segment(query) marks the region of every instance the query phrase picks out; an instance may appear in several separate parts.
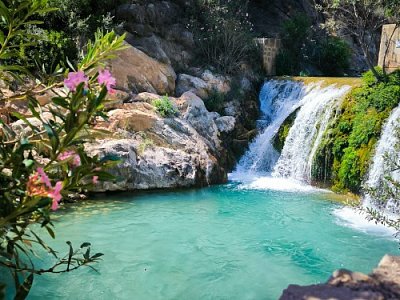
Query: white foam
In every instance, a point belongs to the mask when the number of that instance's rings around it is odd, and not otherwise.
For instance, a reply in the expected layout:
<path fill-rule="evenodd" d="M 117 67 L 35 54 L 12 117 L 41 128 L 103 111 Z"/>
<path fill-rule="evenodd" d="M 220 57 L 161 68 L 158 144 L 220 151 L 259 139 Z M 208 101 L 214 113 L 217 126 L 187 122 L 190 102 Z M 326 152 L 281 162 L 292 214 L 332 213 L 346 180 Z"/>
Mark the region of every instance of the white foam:
<path fill-rule="evenodd" d="M 334 210 L 333 213 L 337 218 L 337 223 L 342 226 L 350 227 L 351 228 L 362 232 L 379 236 L 383 236 L 390 237 L 394 239 L 394 235 L 397 231 L 395 229 L 385 226 L 381 224 L 377 224 L 373 221 L 368 220 L 366 213 L 363 212 L 350 207 L 343 207 Z"/>
<path fill-rule="evenodd" d="M 229 179 L 233 181 L 238 181 L 242 183 L 237 187 L 240 189 L 266 190 L 280 191 L 289 192 L 302 192 L 306 193 L 323 192 L 328 192 L 330 191 L 319 189 L 314 187 L 297 180 L 284 178 L 280 178 L 268 176 L 254 176 L 254 174 L 246 173 L 233 173 L 229 175 Z"/>

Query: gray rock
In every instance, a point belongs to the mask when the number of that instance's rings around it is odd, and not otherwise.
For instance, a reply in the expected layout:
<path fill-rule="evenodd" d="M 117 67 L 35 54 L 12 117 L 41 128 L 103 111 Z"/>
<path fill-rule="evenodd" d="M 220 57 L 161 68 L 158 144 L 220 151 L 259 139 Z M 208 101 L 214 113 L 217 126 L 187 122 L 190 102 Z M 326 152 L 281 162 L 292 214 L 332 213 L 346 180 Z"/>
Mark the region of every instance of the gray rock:
<path fill-rule="evenodd" d="M 107 121 L 99 122 L 98 127 L 107 130 L 113 134 L 109 137 L 86 145 L 86 149 L 90 155 L 98 155 L 102 157 L 106 155 L 114 155 L 121 158 L 121 163 L 116 167 L 110 170 L 119 180 L 114 183 L 100 183 L 96 186 L 95 191 L 115 191 L 202 186 L 214 183 L 220 183 L 226 181 L 226 171 L 220 166 L 218 156 L 221 151 L 221 143 L 220 136 L 221 132 L 229 132 L 234 126 L 234 119 L 230 117 L 222 117 L 217 113 L 211 113 L 207 111 L 202 100 L 190 91 L 178 98 L 169 98 L 180 111 L 178 117 L 162 118 L 150 103 L 160 96 L 149 93 L 141 93 L 135 98 L 136 102 L 120 105 L 120 107 L 109 112 Z"/>
<path fill-rule="evenodd" d="M 224 116 L 215 120 L 215 122 L 219 131 L 224 133 L 228 133 L 232 131 L 235 128 L 236 120 L 234 117 L 230 116 Z"/>
<path fill-rule="evenodd" d="M 373 300 L 400 299 L 400 257 L 386 255 L 381 261 L 377 268 L 369 275 L 357 272 L 353 272 L 346 270 L 341 270 L 335 271 L 327 283 L 307 286 L 290 285 L 284 290 L 280 300 L 323 300 L 327 299 L 348 300 L 362 299 L 363 300 Z"/>
<path fill-rule="evenodd" d="M 217 91 L 217 92 L 225 94 L 229 92 L 231 88 L 230 85 L 230 78 L 222 76 L 213 74 L 211 71 L 207 70 L 202 73 L 200 77 L 193 76 L 185 74 L 179 74 L 177 80 L 176 87 L 177 85 L 176 92 L 177 96 L 180 96 L 184 93 L 189 91 L 192 92 L 202 99 L 206 99 L 211 93 Z"/>
<path fill-rule="evenodd" d="M 176 89 L 176 96 L 180 96 L 186 92 L 192 92 L 202 99 L 204 99 L 208 97 L 208 85 L 205 81 L 200 78 L 185 74 L 179 74 L 177 78 Z"/>
<path fill-rule="evenodd" d="M 154 35 L 138 38 L 133 36 L 130 34 L 128 34 L 126 40 L 127 42 L 148 55 L 153 58 L 159 61 L 160 62 L 167 64 L 171 64 L 171 62 L 169 58 L 166 53 L 165 53 L 161 44 L 160 38 Z"/>
<path fill-rule="evenodd" d="M 224 104 L 224 111 L 225 115 L 230 116 L 237 117 L 240 115 L 241 111 L 240 103 L 238 101 L 234 100 L 233 101 L 229 101 Z"/>

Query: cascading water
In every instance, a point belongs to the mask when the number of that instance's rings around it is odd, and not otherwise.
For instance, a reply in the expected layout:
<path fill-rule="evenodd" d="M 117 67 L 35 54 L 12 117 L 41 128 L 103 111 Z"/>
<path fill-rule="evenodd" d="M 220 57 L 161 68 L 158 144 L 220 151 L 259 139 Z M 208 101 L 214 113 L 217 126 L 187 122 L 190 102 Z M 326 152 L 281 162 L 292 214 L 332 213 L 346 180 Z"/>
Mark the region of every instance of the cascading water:
<path fill-rule="evenodd" d="M 395 188 L 385 177 L 388 175 L 397 181 L 400 179 L 399 170 L 393 171 L 399 165 L 400 161 L 398 150 L 396 147 L 400 140 L 399 136 L 400 116 L 400 105 L 392 112 L 385 125 L 382 131 L 381 137 L 375 150 L 375 152 L 365 185 L 367 187 L 382 195 L 386 193 L 380 189 L 385 188 L 390 190 Z M 376 208 L 387 213 L 392 213 L 394 212 L 399 213 L 399 208 L 393 200 L 388 196 L 387 202 L 380 202 L 375 199 L 370 194 L 366 194 L 364 198 L 363 205 L 366 207 L 371 207 Z"/>
<path fill-rule="evenodd" d="M 260 123 L 260 133 L 240 161 L 235 172 L 232 174 L 232 178 L 240 178 L 271 174 L 276 178 L 289 178 L 304 181 L 308 180 L 313 156 L 327 126 L 334 107 L 345 94 L 349 91 L 350 87 L 346 86 L 339 88 L 335 86 L 321 87 L 315 84 L 305 85 L 300 82 L 292 81 L 272 80 L 265 83 L 260 94 L 262 117 Z M 299 108 L 300 109 L 287 138 L 281 156 L 273 146 L 272 142 L 280 127 L 289 116 Z"/>
<path fill-rule="evenodd" d="M 385 194 L 390 194 L 386 191 L 395 188 L 385 177 L 388 175 L 399 182 L 400 178 L 398 171 L 392 172 L 392 163 L 399 164 L 400 162 L 399 151 L 396 147 L 396 143 L 400 141 L 397 130 L 400 124 L 399 120 L 400 116 L 400 105 L 390 115 L 382 131 L 381 137 L 376 147 L 374 156 L 364 185 L 367 189 L 374 190 L 372 194 L 367 192 L 364 196 L 362 205 L 366 209 L 373 209 L 383 213 L 386 218 L 393 219 L 398 218 L 400 210 L 395 201 L 388 196 L 386 198 Z M 343 207 L 338 209 L 334 210 L 334 214 L 340 219 L 339 223 L 343 223 L 347 226 L 363 231 L 374 231 L 382 235 L 392 235 L 396 234 L 396 230 L 374 222 L 369 220 L 368 215 L 363 211 L 356 211 L 350 207 Z M 382 196 L 388 201 L 379 201 L 374 198 L 373 194 Z"/>
<path fill-rule="evenodd" d="M 235 172 L 230 175 L 231 179 L 241 181 L 241 188 L 246 189 L 275 190 L 295 192 L 309 192 L 315 190 L 312 186 L 303 183 L 309 183 L 314 157 L 334 111 L 349 90 L 350 86 L 337 87 L 333 85 L 324 88 L 319 85 L 305 85 L 299 82 L 272 80 L 265 83 L 260 95 L 262 118 L 259 122 L 260 133 L 256 138 L 240 161 Z M 369 174 L 369 178 L 366 184 L 373 188 L 379 187 L 384 179 L 384 155 L 394 149 L 396 142 L 395 128 L 400 122 L 396 122 L 400 117 L 400 106 L 392 114 L 383 130 Z M 382 225 L 377 225 L 373 222 L 368 221 L 366 216 L 355 211 L 350 207 L 342 207 L 333 210 L 333 214 L 337 216 L 337 222 L 347 227 L 351 227 L 364 232 L 373 232 L 380 235 L 392 235 L 394 231 Z M 286 139 L 281 155 L 273 148 L 272 140 L 287 117 L 298 109 L 297 115 Z M 368 195 L 364 205 L 379 207 Z"/>
<path fill-rule="evenodd" d="M 279 157 L 279 153 L 274 148 L 272 144 L 272 139 L 275 135 L 286 118 L 300 106 L 303 95 L 307 93 L 307 89 L 301 84 L 293 81 L 272 80 L 265 83 L 261 91 L 260 96 L 261 120 L 258 121 L 260 134 L 250 146 L 249 149 L 241 159 L 238 165 L 236 173 L 265 173 L 271 170 Z"/>
<path fill-rule="evenodd" d="M 334 108 L 338 105 L 345 94 L 349 91 L 350 87 L 346 86 L 339 88 L 335 86 L 330 86 L 325 88 L 316 87 L 311 92 L 306 95 L 302 101 L 303 105 L 298 113 L 294 123 L 290 130 L 280 157 L 274 168 L 272 175 L 275 177 L 284 177 L 309 182 L 311 173 L 312 162 L 318 146 L 327 127 Z"/>

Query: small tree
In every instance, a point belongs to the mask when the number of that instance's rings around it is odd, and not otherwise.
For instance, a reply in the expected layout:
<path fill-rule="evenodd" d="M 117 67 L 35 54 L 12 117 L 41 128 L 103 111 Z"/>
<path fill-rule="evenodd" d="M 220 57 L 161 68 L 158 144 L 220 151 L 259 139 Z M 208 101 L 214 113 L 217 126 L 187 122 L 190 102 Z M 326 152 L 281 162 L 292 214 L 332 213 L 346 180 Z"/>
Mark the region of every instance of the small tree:
<path fill-rule="evenodd" d="M 388 0 L 323 0 L 323 5 L 322 9 L 329 14 L 332 14 L 338 26 L 346 31 L 356 39 L 360 46 L 368 66 L 373 73 L 377 80 L 381 80 L 379 73 L 375 71 L 375 65 L 374 58 L 371 54 L 371 47 L 375 41 L 380 29 L 387 19 L 387 13 L 386 9 L 388 5 Z"/>
<path fill-rule="evenodd" d="M 240 72 L 243 63 L 252 63 L 259 55 L 255 54 L 256 46 L 252 32 L 252 25 L 250 21 L 247 9 L 248 1 L 230 0 L 217 0 L 213 1 L 203 0 L 196 0 L 192 10 L 190 24 L 190 28 L 194 33 L 196 46 L 203 63 L 213 66 L 219 71 L 224 73 L 231 74 Z"/>

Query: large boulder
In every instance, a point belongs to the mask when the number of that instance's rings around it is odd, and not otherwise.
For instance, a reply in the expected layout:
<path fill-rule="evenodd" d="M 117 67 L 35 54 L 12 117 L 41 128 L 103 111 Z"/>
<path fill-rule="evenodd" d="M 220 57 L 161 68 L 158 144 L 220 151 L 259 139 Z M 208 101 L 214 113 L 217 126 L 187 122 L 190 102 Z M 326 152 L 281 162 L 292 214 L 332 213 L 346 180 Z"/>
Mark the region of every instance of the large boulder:
<path fill-rule="evenodd" d="M 186 74 L 179 74 L 177 79 L 176 90 L 176 95 L 180 96 L 186 92 L 192 92 L 202 99 L 206 99 L 207 98 L 209 94 L 209 90 L 208 85 L 205 81 L 198 77 L 193 76 Z"/>
<path fill-rule="evenodd" d="M 221 162 L 220 156 L 222 152 L 220 136 L 232 130 L 235 124 L 234 118 L 228 117 L 221 117 L 216 113 L 211 113 L 207 111 L 202 100 L 193 93 L 188 92 L 179 98 L 169 98 L 178 111 L 175 117 L 162 118 L 151 104 L 159 95 L 148 93 L 142 93 L 135 97 L 134 102 L 122 104 L 115 109 L 108 112 L 108 120 L 99 122 L 97 126 L 102 129 L 106 129 L 112 134 L 108 137 L 85 146 L 89 154 L 102 156 L 111 155 L 121 158 L 121 163 L 110 171 L 119 179 L 111 183 L 99 183 L 95 191 L 119 191 L 143 189 L 151 189 L 202 186 L 226 181 L 227 172 Z"/>
<path fill-rule="evenodd" d="M 174 94 L 176 75 L 173 69 L 170 65 L 164 64 L 150 57 L 138 49 L 127 44 L 127 49 L 119 52 L 117 57 L 110 62 L 110 68 L 117 81 L 117 86 L 133 91 L 137 93 L 142 92 L 148 92 L 160 94 Z"/>
<path fill-rule="evenodd" d="M 199 77 L 186 74 L 179 74 L 177 79 L 176 90 L 176 95 L 179 96 L 189 91 L 192 92 L 201 98 L 206 99 L 211 93 L 216 92 L 226 94 L 231 90 L 231 82 L 230 78 L 221 75 L 213 74 L 210 70 L 205 70 Z"/>

